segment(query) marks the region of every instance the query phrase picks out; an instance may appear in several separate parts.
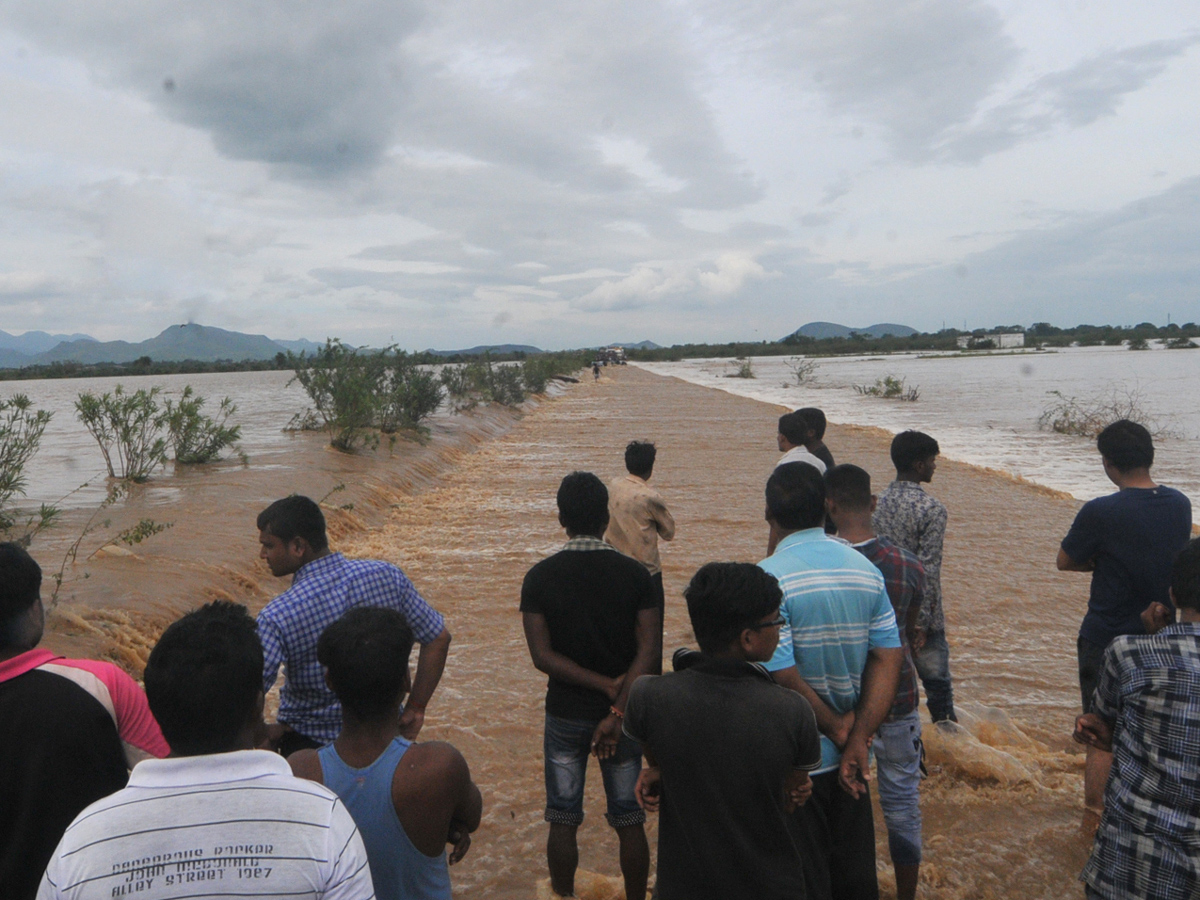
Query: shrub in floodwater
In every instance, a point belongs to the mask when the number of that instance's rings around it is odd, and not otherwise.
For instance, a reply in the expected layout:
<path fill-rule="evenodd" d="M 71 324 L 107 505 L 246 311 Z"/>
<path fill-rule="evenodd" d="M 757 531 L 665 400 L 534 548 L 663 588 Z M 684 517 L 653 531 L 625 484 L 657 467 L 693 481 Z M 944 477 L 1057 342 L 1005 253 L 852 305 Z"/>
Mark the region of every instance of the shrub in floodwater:
<path fill-rule="evenodd" d="M 405 351 L 392 348 L 381 352 L 379 362 L 382 368 L 382 376 L 379 383 L 379 403 L 378 426 L 382 432 L 392 434 L 401 429 L 418 429 L 422 421 L 437 410 L 443 400 L 444 392 L 437 376 L 427 369 L 419 368 Z"/>
<path fill-rule="evenodd" d="M 1128 348 L 1129 350 L 1138 351 L 1150 350 L 1148 340 L 1144 337 L 1139 337 L 1129 341 Z"/>
<path fill-rule="evenodd" d="M 800 387 L 807 381 L 812 381 L 819 364 L 814 360 L 808 359 L 804 357 L 793 357 L 787 361 L 786 365 L 795 379 L 796 385 L 794 386 Z M 790 386 L 787 382 L 784 387 Z"/>
<path fill-rule="evenodd" d="M 160 409 L 156 398 L 162 389 L 157 386 L 128 393 L 118 384 L 112 392 L 97 396 L 89 392 L 79 394 L 75 404 L 77 417 L 97 442 L 102 452 L 110 477 L 137 482 L 145 481 L 154 470 L 165 461 L 167 445 L 160 433 L 161 425 Z"/>
<path fill-rule="evenodd" d="M 378 445 L 378 437 L 368 431 L 376 424 L 380 386 L 386 376 L 380 355 L 360 355 L 357 350 L 347 347 L 338 339 L 329 339 L 324 347 L 319 349 L 311 356 L 288 354 L 288 362 L 294 372 L 293 380 L 299 382 L 309 396 L 329 433 L 331 446 L 350 453 L 360 445 Z"/>
<path fill-rule="evenodd" d="M 906 386 L 905 378 L 897 378 L 892 375 L 887 375 L 870 385 L 854 385 L 856 392 L 863 395 L 910 402 L 916 402 L 920 396 L 919 386 Z"/>
<path fill-rule="evenodd" d="M 43 433 L 52 416 L 51 412 L 39 409 L 34 411 L 31 401 L 25 394 L 16 394 L 5 400 L 0 400 L 0 531 L 7 532 L 15 526 L 17 515 L 9 506 L 15 496 L 24 495 L 26 483 L 25 466 L 38 450 Z M 29 525 L 36 521 L 45 520 L 37 528 L 43 527 L 58 512 L 52 507 L 44 506 L 32 518 Z M 22 535 L 23 542 L 30 535 Z"/>
<path fill-rule="evenodd" d="M 224 449 L 233 446 L 241 437 L 241 426 L 227 424 L 229 417 L 236 413 L 237 407 L 228 396 L 220 402 L 216 419 L 205 415 L 201 411 L 206 399 L 195 394 L 191 386 L 187 384 L 177 402 L 166 398 L 162 418 L 176 462 L 182 464 L 195 464 L 211 462 L 218 459 Z"/>
<path fill-rule="evenodd" d="M 480 403 L 492 402 L 507 406 L 519 405 L 525 398 L 526 392 L 521 367 L 513 365 L 494 365 L 486 356 L 482 361 L 475 361 L 456 366 L 444 366 L 439 376 L 455 410 L 460 411 L 472 408 Z"/>
<path fill-rule="evenodd" d="M 1124 418 L 1143 425 L 1154 437 L 1171 433 L 1144 409 L 1139 390 L 1115 389 L 1108 393 L 1085 398 L 1064 395 L 1061 391 L 1054 390 L 1047 392 L 1052 399 L 1044 408 L 1038 419 L 1038 428 L 1062 434 L 1094 438 L 1109 424 Z"/>
<path fill-rule="evenodd" d="M 752 362 L 749 357 L 739 357 L 734 360 L 737 366 L 734 372 L 726 374 L 725 377 L 749 379 L 753 379 L 757 377 L 753 371 Z"/>
<path fill-rule="evenodd" d="M 1166 343 L 1166 349 L 1195 349 L 1199 346 L 1186 336 L 1180 336 L 1169 339 Z"/>

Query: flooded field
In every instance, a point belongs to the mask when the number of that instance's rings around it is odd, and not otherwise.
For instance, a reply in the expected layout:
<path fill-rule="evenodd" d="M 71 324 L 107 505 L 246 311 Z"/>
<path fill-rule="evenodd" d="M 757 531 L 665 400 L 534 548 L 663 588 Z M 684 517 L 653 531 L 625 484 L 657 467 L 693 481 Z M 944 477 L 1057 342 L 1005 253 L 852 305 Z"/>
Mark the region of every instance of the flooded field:
<path fill-rule="evenodd" d="M 324 448 L 318 435 L 301 436 L 271 469 L 230 465 L 149 486 L 113 514 L 135 519 L 147 509 L 175 518 L 175 527 L 136 549 L 137 556 L 97 558 L 72 570 L 46 643 L 54 649 L 114 655 L 134 670 L 164 622 L 186 607 L 215 596 L 231 596 L 256 610 L 285 586 L 256 561 L 253 515 L 270 500 L 296 490 L 320 497 L 338 482 L 348 485 L 330 504 L 354 503 L 354 509 L 330 515 L 335 546 L 353 555 L 386 558 L 402 566 L 429 600 L 446 614 L 454 640 L 444 680 L 429 709 L 424 737 L 450 740 L 463 750 L 485 797 L 485 818 L 468 858 L 453 870 L 456 897 L 534 898 L 545 875 L 541 744 L 544 679 L 529 662 L 516 605 L 525 570 L 562 544 L 553 497 L 561 476 L 572 469 L 591 469 L 607 479 L 620 474 L 624 443 L 635 438 L 655 440 L 660 450 L 654 480 L 678 520 L 678 539 L 662 551 L 667 598 L 666 652 L 693 642 L 680 594 L 690 574 L 708 560 L 759 560 L 767 542 L 761 489 L 777 457 L 774 440 L 779 407 L 632 368 L 605 371 L 598 384 L 587 380 L 556 399 L 533 403 L 523 416 L 489 411 L 439 422 L 429 446 L 405 445 L 392 452 L 346 458 Z M 954 676 L 965 727 L 958 736 L 927 732 L 931 777 L 924 783 L 925 860 L 921 898 L 1058 898 L 1078 895 L 1077 876 L 1090 844 L 1081 830 L 1081 756 L 1068 741 L 1077 700 L 1073 640 L 1086 603 L 1087 576 L 1056 573 L 1053 557 L 1079 503 L 1069 496 L 947 459 L 930 488 L 951 510 L 943 579 Z M 837 460 L 861 463 L 881 486 L 890 477 L 887 432 L 869 427 L 837 426 L 826 437 Z M 618 872 L 616 842 L 603 820 L 597 769 L 593 771 L 581 841 L 581 867 L 613 877 Z M 56 569 L 64 536 L 34 543 L 39 561 Z M 885 840 L 879 828 L 883 896 L 892 895 Z"/>

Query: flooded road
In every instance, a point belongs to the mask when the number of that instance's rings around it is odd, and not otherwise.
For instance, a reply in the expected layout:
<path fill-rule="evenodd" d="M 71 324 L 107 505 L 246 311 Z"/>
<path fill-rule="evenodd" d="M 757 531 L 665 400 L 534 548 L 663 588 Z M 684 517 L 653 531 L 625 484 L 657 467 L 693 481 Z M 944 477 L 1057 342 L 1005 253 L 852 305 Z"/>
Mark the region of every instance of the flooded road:
<path fill-rule="evenodd" d="M 404 448 L 394 456 L 340 458 L 315 443 L 301 444 L 291 469 L 264 473 L 224 471 L 220 482 L 175 498 L 176 526 L 137 551 L 141 559 L 98 559 L 89 564 L 90 579 L 77 574 L 47 642 L 51 647 L 91 648 L 121 657 L 116 645 L 152 642 L 158 628 L 184 605 L 229 595 L 256 610 L 285 586 L 257 564 L 253 515 L 269 500 L 297 490 L 319 495 L 341 480 L 356 509 L 330 515 L 335 547 L 352 555 L 384 558 L 401 565 L 428 599 L 446 614 L 454 639 L 445 677 L 430 707 L 423 738 L 451 740 L 464 752 L 485 798 L 485 819 L 467 859 L 452 871 L 456 897 L 533 898 L 545 873 L 541 744 L 544 679 L 529 662 L 516 605 L 526 569 L 562 545 L 553 496 L 561 476 L 574 469 L 592 470 L 606 480 L 621 474 L 623 446 L 632 438 L 654 440 L 659 448 L 654 480 L 678 521 L 678 538 L 662 549 L 667 600 L 665 652 L 693 641 L 680 593 L 690 575 L 707 560 L 759 560 L 766 544 L 762 489 L 774 463 L 778 407 L 630 368 L 605 371 L 598 384 L 588 379 L 557 399 L 538 402 L 517 421 L 492 413 L 452 423 L 426 447 Z M 1057 898 L 1080 896 L 1076 880 L 1090 842 L 1081 832 L 1081 758 L 1067 738 L 1078 703 L 1073 640 L 1086 603 L 1087 576 L 1056 573 L 1054 553 L 1078 506 L 1077 501 L 997 473 L 943 460 L 931 489 L 950 509 L 943 579 L 953 674 L 965 727 L 960 735 L 927 732 L 931 777 L 924 783 L 925 859 L 919 896 L 926 898 Z M 891 477 L 886 431 L 838 425 L 825 438 L 837 460 L 864 465 L 880 488 Z M 593 767 L 580 840 L 581 867 L 611 876 L 618 873 L 616 842 L 603 819 L 598 770 Z M 894 894 L 883 832 L 878 828 L 883 896 Z M 139 654 L 133 646 L 122 659 L 136 671 Z M 204 527 L 180 531 L 180 519 Z"/>

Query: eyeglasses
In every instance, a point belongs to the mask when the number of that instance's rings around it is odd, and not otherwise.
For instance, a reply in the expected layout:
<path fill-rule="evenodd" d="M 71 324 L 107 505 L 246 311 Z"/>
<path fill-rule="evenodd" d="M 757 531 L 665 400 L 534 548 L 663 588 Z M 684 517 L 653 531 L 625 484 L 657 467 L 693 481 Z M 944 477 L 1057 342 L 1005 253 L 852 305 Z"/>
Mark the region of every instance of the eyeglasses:
<path fill-rule="evenodd" d="M 747 630 L 758 630 L 763 628 L 776 627 L 780 627 L 787 624 L 785 619 L 781 615 L 776 619 L 768 622 L 755 624 L 747 627 Z"/>

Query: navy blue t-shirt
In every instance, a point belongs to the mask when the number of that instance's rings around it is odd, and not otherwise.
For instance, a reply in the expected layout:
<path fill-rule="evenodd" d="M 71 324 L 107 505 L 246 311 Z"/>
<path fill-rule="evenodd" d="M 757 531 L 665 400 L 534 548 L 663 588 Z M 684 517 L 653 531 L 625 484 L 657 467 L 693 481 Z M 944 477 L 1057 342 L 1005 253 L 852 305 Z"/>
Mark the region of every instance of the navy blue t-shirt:
<path fill-rule="evenodd" d="M 1081 626 L 1080 638 L 1104 648 L 1117 635 L 1145 633 L 1139 615 L 1154 600 L 1172 606 L 1168 595 L 1172 563 L 1191 537 L 1191 506 L 1187 497 L 1175 489 L 1161 486 L 1153 488 L 1127 488 L 1083 505 L 1061 547 L 1075 562 L 1095 561 L 1088 610 Z"/>

